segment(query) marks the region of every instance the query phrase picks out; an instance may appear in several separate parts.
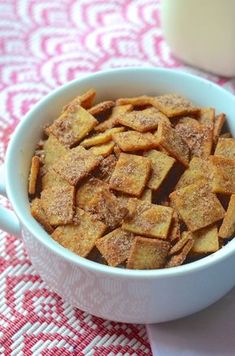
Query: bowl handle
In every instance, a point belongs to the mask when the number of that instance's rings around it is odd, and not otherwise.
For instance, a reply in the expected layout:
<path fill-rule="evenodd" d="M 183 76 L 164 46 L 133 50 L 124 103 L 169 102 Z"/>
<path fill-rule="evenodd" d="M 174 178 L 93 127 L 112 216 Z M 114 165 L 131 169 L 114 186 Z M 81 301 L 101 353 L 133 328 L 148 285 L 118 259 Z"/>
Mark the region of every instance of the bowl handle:
<path fill-rule="evenodd" d="M 19 236 L 20 236 L 20 232 L 21 230 L 19 221 L 15 214 L 10 210 L 1 206 L 0 207 L 0 229 L 7 232 L 12 235 Z M 7 197 L 5 183 L 4 165 L 0 166 L 0 195 Z"/>

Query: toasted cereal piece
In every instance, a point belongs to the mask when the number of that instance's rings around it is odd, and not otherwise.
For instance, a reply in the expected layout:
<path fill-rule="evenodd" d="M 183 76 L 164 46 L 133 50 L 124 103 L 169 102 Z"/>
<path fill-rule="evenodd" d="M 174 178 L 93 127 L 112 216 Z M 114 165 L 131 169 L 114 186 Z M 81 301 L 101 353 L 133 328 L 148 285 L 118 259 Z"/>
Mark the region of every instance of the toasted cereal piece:
<path fill-rule="evenodd" d="M 231 138 L 219 138 L 216 147 L 214 155 L 218 156 L 222 156 L 226 158 L 235 159 L 235 139 Z"/>
<path fill-rule="evenodd" d="M 94 146 L 89 149 L 90 152 L 92 152 L 92 154 L 99 156 L 106 157 L 111 154 L 114 148 L 115 144 L 113 141 L 102 144 Z"/>
<path fill-rule="evenodd" d="M 85 208 L 93 198 L 95 196 L 100 192 L 107 191 L 109 191 L 109 185 L 105 182 L 93 177 L 92 177 L 78 187 L 76 194 L 76 205 L 80 207 L 81 208 L 85 209 Z"/>
<path fill-rule="evenodd" d="M 189 158 L 190 152 L 189 148 L 187 144 L 176 131 L 175 129 L 161 122 L 160 121 L 158 128 L 158 129 L 155 134 L 159 145 L 164 147 L 169 153 L 184 165 L 187 167 L 189 162 Z"/>
<path fill-rule="evenodd" d="M 54 170 L 50 169 L 52 170 L 48 170 L 45 175 L 42 176 L 42 190 L 47 189 L 54 186 L 55 185 L 60 186 L 58 185 L 65 186 L 70 186 L 70 184 L 63 178 L 57 173 Z"/>
<path fill-rule="evenodd" d="M 173 255 L 179 252 L 185 245 L 189 240 L 192 240 L 191 233 L 187 232 L 184 231 L 182 234 L 181 238 L 175 243 L 176 244 L 172 246 L 168 254 L 169 255 Z"/>
<path fill-rule="evenodd" d="M 178 182 L 177 181 L 176 189 L 180 189 L 185 187 L 191 184 L 197 183 L 200 180 L 207 180 L 208 184 L 211 184 L 214 174 L 217 174 L 217 170 L 212 163 L 207 160 L 204 160 L 198 157 L 193 157 L 191 161 L 190 162 L 189 168 L 182 174 Z"/>
<path fill-rule="evenodd" d="M 114 127 L 118 125 L 118 121 L 117 120 L 119 117 L 124 115 L 129 112 L 133 109 L 133 106 L 131 105 L 117 105 L 112 108 L 112 112 L 110 116 L 104 121 L 98 124 L 94 129 L 95 131 L 99 132 L 103 132 Z"/>
<path fill-rule="evenodd" d="M 131 104 L 131 105 L 140 107 L 143 106 L 152 105 L 152 103 L 153 97 L 148 96 L 144 95 L 141 96 L 128 98 L 120 98 L 116 100 L 116 105 L 124 105 Z"/>
<path fill-rule="evenodd" d="M 187 257 L 189 253 L 192 248 L 194 243 L 193 239 L 189 239 L 183 247 L 178 254 L 171 256 L 169 261 L 166 263 L 165 268 L 175 267 L 183 264 Z"/>
<path fill-rule="evenodd" d="M 49 234 L 51 234 L 53 231 L 54 230 L 50 224 L 44 211 L 42 207 L 41 200 L 37 198 L 33 199 L 35 200 L 32 200 L 30 209 L 31 211 L 32 216 L 42 225 Z"/>
<path fill-rule="evenodd" d="M 117 160 L 114 154 L 112 154 L 107 157 L 106 157 L 102 160 L 96 173 L 96 176 L 100 179 L 105 180 L 103 181 L 109 182 L 117 162 Z"/>
<path fill-rule="evenodd" d="M 110 180 L 110 184 L 111 188 L 121 192 L 125 193 L 139 197 L 142 193 L 144 189 L 150 174 L 151 170 L 151 162 L 148 158 L 130 154 L 121 153 L 114 170 Z"/>
<path fill-rule="evenodd" d="M 117 144 L 115 144 L 114 149 L 114 153 L 116 158 L 118 159 L 119 157 L 122 152 L 120 148 Z"/>
<path fill-rule="evenodd" d="M 83 94 L 78 96 L 74 99 L 68 104 L 63 108 L 63 112 L 67 110 L 69 107 L 70 106 L 79 105 L 85 109 L 89 109 L 91 107 L 96 95 L 96 90 L 92 88 Z"/>
<path fill-rule="evenodd" d="M 200 109 L 192 104 L 189 100 L 182 96 L 177 94 L 168 94 L 164 95 L 155 97 L 152 101 L 152 105 L 157 108 L 166 115 L 170 118 L 178 116 L 187 115 L 198 113 Z"/>
<path fill-rule="evenodd" d="M 153 134 L 149 133 L 142 133 L 135 131 L 125 131 L 127 132 L 122 132 L 114 134 L 112 135 L 113 139 L 121 149 L 123 151 L 128 152 L 140 150 L 148 150 L 154 148 L 158 146 L 156 139 Z"/>
<path fill-rule="evenodd" d="M 168 118 L 158 110 L 156 108 L 152 107 L 142 110 L 133 111 L 124 115 L 121 115 L 117 120 L 118 123 L 133 129 L 140 132 L 145 132 L 150 131 L 157 128 L 159 122 L 162 121 L 169 125 L 170 125 L 170 122 Z"/>
<path fill-rule="evenodd" d="M 102 159 L 102 156 L 97 156 L 93 154 L 89 151 L 80 146 L 72 149 L 65 155 L 63 157 L 62 161 L 58 161 L 57 163 L 53 165 L 53 169 L 62 177 L 68 181 L 72 185 L 76 185 L 80 180 L 86 176 L 93 170 L 97 167 Z"/>
<path fill-rule="evenodd" d="M 44 159 L 44 165 L 47 171 L 56 161 L 57 161 L 62 158 L 62 156 L 66 154 L 68 152 L 68 148 L 60 143 L 60 142 L 55 136 L 51 134 L 45 142 L 43 147 L 44 149 L 45 158 Z"/>
<path fill-rule="evenodd" d="M 131 247 L 135 239 L 134 234 L 125 231 L 120 228 L 117 228 L 108 234 L 100 238 L 96 242 L 96 246 L 97 248 L 108 263 L 108 265 L 113 266 L 117 266 L 122 263 L 126 261 L 129 255 Z"/>
<path fill-rule="evenodd" d="M 137 208 L 135 213 L 133 217 L 128 219 L 122 224 L 123 229 L 131 232 L 149 237 L 166 239 L 167 237 L 172 218 L 173 210 L 172 208 L 148 203 L 144 201 L 138 200 L 137 203 Z"/>
<path fill-rule="evenodd" d="M 40 162 L 41 162 L 39 157 L 37 156 L 33 156 L 31 161 L 31 165 L 29 177 L 28 192 L 30 195 L 34 195 L 36 191 L 36 188 L 37 180 L 40 168 Z"/>
<path fill-rule="evenodd" d="M 77 254 L 82 257 L 86 257 L 95 245 L 96 240 L 102 236 L 106 230 L 106 226 L 102 222 L 95 220 L 93 216 L 77 207 L 75 217 L 75 224 L 64 225 L 57 227 L 51 236 L 57 242 L 64 247 Z"/>
<path fill-rule="evenodd" d="M 206 126 L 212 130 L 214 130 L 215 116 L 215 109 L 213 108 L 203 108 L 201 109 L 200 110 L 200 114 L 198 120 L 200 123 Z"/>
<path fill-rule="evenodd" d="M 228 207 L 226 212 L 221 226 L 219 230 L 219 237 L 226 239 L 232 237 L 235 233 L 235 194 L 233 194 L 230 199 Z"/>
<path fill-rule="evenodd" d="M 67 184 L 63 185 L 59 184 L 55 184 L 55 185 L 45 189 L 41 193 L 41 203 L 43 210 L 44 210 L 49 222 L 52 226 L 72 223 L 73 219 L 74 212 L 73 208 L 74 204 L 74 196 L 75 194 L 74 187 Z"/>
<path fill-rule="evenodd" d="M 101 102 L 96 105 L 92 107 L 88 110 L 89 113 L 94 116 L 98 115 L 107 111 L 113 107 L 115 106 L 115 102 L 110 100 L 108 101 Z"/>
<path fill-rule="evenodd" d="M 181 235 L 180 230 L 180 223 L 178 213 L 177 215 L 176 211 L 173 211 L 172 220 L 169 231 L 168 236 L 169 240 L 172 242 L 174 242 L 179 240 Z"/>
<path fill-rule="evenodd" d="M 192 246 L 191 252 L 194 254 L 203 254 L 212 253 L 216 252 L 219 248 L 219 246 L 218 229 L 216 225 L 213 225 L 193 233 L 191 233 L 191 235 L 194 241 L 193 248 Z"/>
<path fill-rule="evenodd" d="M 155 269 L 162 268 L 165 264 L 168 252 L 170 248 L 170 244 L 166 241 L 163 241 L 156 239 L 145 238 L 140 236 L 137 236 L 134 241 L 132 245 L 130 250 L 130 254 L 127 261 L 127 268 L 132 269 Z"/>
<path fill-rule="evenodd" d="M 217 173 L 213 176 L 211 184 L 213 193 L 217 193 L 225 194 L 227 195 L 235 193 L 235 160 L 233 159 L 225 158 L 221 156 L 211 156 L 210 155 L 209 160 L 213 165 L 214 166 Z"/>
<path fill-rule="evenodd" d="M 151 203 L 152 201 L 152 190 L 147 188 L 146 188 L 140 197 L 141 200 Z"/>
<path fill-rule="evenodd" d="M 147 184 L 148 187 L 153 190 L 157 190 L 164 180 L 173 166 L 175 162 L 175 159 L 167 155 L 162 152 L 154 150 L 150 150 L 143 155 L 151 160 L 152 172 L 149 180 Z"/>
<path fill-rule="evenodd" d="M 192 122 L 180 122 L 176 125 L 175 130 L 188 145 L 190 149 L 191 153 L 191 157 L 198 156 L 196 157 L 207 158 L 211 153 L 213 142 L 213 131 L 207 126 L 201 124 L 195 120 Z"/>
<path fill-rule="evenodd" d="M 52 134 L 64 145 L 68 147 L 72 147 L 78 144 L 99 122 L 87 111 L 78 105 L 70 105 L 64 113 L 57 119 L 46 129 L 47 135 Z"/>
<path fill-rule="evenodd" d="M 213 134 L 214 143 L 217 144 L 218 139 L 220 135 L 221 131 L 225 121 L 225 114 L 223 113 L 220 114 L 215 117 L 215 120 Z"/>
<path fill-rule="evenodd" d="M 112 140 L 112 136 L 113 134 L 121 132 L 125 130 L 125 128 L 121 127 L 117 127 L 119 128 L 113 128 L 104 132 L 90 137 L 81 142 L 81 144 L 80 145 L 86 148 L 97 145 L 103 144 L 108 142 Z"/>
<path fill-rule="evenodd" d="M 212 193 L 210 188 L 206 181 L 202 180 L 198 182 L 190 185 L 184 188 L 177 190 L 170 194 L 170 198 L 171 202 L 178 213 L 187 226 L 190 231 L 195 231 L 207 226 L 223 218 L 225 212 L 221 204 L 216 195 Z"/>
<path fill-rule="evenodd" d="M 92 198 L 86 203 L 85 210 L 91 212 L 99 220 L 103 222 L 111 229 L 113 229 L 121 225 L 124 218 L 128 213 L 128 209 L 120 204 L 120 202 L 116 196 L 107 189 L 103 189 L 103 190 L 95 193 Z"/>

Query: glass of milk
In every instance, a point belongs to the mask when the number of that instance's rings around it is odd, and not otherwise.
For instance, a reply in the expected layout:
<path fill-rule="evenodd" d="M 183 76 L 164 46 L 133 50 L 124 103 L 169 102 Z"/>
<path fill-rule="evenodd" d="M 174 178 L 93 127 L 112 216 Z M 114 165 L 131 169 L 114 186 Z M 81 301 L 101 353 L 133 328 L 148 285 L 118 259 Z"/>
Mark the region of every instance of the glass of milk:
<path fill-rule="evenodd" d="M 235 0 L 162 0 L 162 18 L 163 32 L 166 40 L 175 56 L 187 63 L 213 73 L 227 77 L 231 77 L 235 76 Z"/>

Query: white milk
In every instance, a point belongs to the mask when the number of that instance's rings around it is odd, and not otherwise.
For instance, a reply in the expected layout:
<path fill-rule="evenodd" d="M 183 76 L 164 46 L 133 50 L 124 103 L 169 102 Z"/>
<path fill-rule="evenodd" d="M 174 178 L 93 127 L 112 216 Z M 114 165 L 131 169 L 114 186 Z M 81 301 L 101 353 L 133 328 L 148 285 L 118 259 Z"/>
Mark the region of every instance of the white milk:
<path fill-rule="evenodd" d="M 190 64 L 220 75 L 227 76 L 235 76 L 235 0 L 162 0 L 162 20 L 164 35 L 172 51 L 177 57 Z"/>

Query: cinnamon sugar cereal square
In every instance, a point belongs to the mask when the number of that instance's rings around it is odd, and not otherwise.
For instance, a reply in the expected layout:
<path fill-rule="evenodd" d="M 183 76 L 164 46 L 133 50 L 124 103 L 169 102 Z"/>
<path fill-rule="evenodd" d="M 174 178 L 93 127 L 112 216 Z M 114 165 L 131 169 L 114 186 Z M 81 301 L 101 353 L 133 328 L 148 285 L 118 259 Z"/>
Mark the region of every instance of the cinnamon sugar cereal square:
<path fill-rule="evenodd" d="M 41 193 L 41 203 L 43 210 L 44 210 L 49 222 L 52 226 L 72 223 L 74 212 L 74 196 L 75 194 L 74 187 L 67 184 L 61 185 L 63 184 L 54 185 L 45 189 Z"/>
<path fill-rule="evenodd" d="M 137 236 L 131 247 L 130 254 L 127 261 L 127 268 L 132 269 L 156 269 L 164 267 L 169 249 L 170 249 L 170 245 L 167 241 L 163 241 L 156 239 L 145 238 L 140 236 Z"/>
<path fill-rule="evenodd" d="M 83 182 L 78 188 L 76 194 L 76 205 L 84 209 L 94 197 L 95 196 L 99 193 L 104 191 L 109 191 L 109 185 L 105 182 L 96 178 L 92 177 Z"/>
<path fill-rule="evenodd" d="M 109 117 L 104 121 L 98 124 L 94 129 L 95 131 L 99 132 L 103 132 L 116 126 L 118 126 L 118 118 L 124 115 L 129 112 L 133 109 L 133 106 L 131 105 L 117 105 L 112 108 L 112 111 Z"/>
<path fill-rule="evenodd" d="M 113 266 L 117 266 L 126 261 L 129 255 L 131 247 L 135 239 L 134 234 L 125 231 L 120 228 L 117 228 L 108 234 L 100 238 L 96 242 L 96 246 L 97 248 L 108 263 L 108 265 Z"/>
<path fill-rule="evenodd" d="M 140 132 L 143 132 L 150 131 L 157 128 L 159 122 L 162 121 L 170 125 L 170 122 L 168 118 L 158 110 L 152 107 L 142 110 L 133 111 L 124 115 L 121 115 L 117 120 L 118 123 L 122 125 L 126 126 Z"/>
<path fill-rule="evenodd" d="M 85 93 L 78 96 L 65 106 L 64 105 L 63 111 L 66 111 L 69 107 L 70 106 L 79 105 L 85 109 L 89 109 L 91 107 L 96 95 L 96 90 L 92 88 L 85 92 Z"/>
<path fill-rule="evenodd" d="M 137 200 L 137 207 L 135 212 L 132 218 L 126 219 L 122 225 L 123 229 L 131 232 L 149 237 L 166 239 L 168 234 L 172 218 L 173 210 L 172 208 L 148 203 L 144 201 Z"/>
<path fill-rule="evenodd" d="M 200 109 L 200 112 L 198 120 L 199 122 L 200 123 L 206 126 L 212 130 L 214 129 L 215 117 L 215 109 L 213 108 L 204 108 Z"/>
<path fill-rule="evenodd" d="M 86 257 L 95 245 L 96 240 L 104 234 L 106 227 L 102 222 L 95 220 L 93 216 L 79 208 L 77 208 L 76 213 L 74 218 L 75 224 L 66 225 L 58 226 L 52 234 L 52 238 L 61 245 L 66 248 L 73 252 L 82 257 Z"/>
<path fill-rule="evenodd" d="M 78 144 L 98 123 L 98 122 L 95 118 L 79 105 L 70 105 L 65 112 L 62 113 L 60 117 L 53 122 L 46 130 L 47 135 L 52 134 L 64 145 L 68 147 L 72 147 Z"/>
<path fill-rule="evenodd" d="M 173 166 L 175 162 L 175 159 L 169 156 L 162 152 L 154 150 L 150 150 L 143 155 L 151 160 L 152 172 L 149 180 L 147 184 L 148 187 L 153 190 L 157 190 L 167 176 L 169 172 Z"/>
<path fill-rule="evenodd" d="M 41 180 L 42 184 L 42 190 L 52 187 L 55 185 L 57 186 L 61 185 L 62 186 L 70 186 L 70 184 L 63 178 L 53 170 L 51 169 L 52 170 L 48 170 L 45 175 L 43 175 Z"/>
<path fill-rule="evenodd" d="M 103 181 L 109 182 L 110 179 L 116 165 L 117 161 L 117 160 L 114 154 L 112 154 L 107 157 L 106 157 L 102 160 L 96 173 L 96 176 L 100 179 L 105 180 Z"/>
<path fill-rule="evenodd" d="M 37 180 L 40 168 L 40 162 L 41 162 L 39 157 L 37 156 L 33 156 L 31 161 L 31 165 L 29 177 L 28 192 L 30 195 L 34 195 L 36 191 Z"/>
<path fill-rule="evenodd" d="M 175 130 L 188 145 L 190 149 L 191 153 L 191 157 L 198 156 L 196 157 L 207 158 L 211 153 L 213 142 L 213 131 L 207 126 L 201 124 L 195 120 L 192 119 L 191 122 L 180 122 L 176 125 Z"/>
<path fill-rule="evenodd" d="M 108 101 L 101 102 L 94 106 L 89 109 L 88 111 L 91 115 L 95 116 L 105 112 L 109 110 L 113 107 L 115 106 L 115 102 L 110 100 Z"/>
<path fill-rule="evenodd" d="M 72 185 L 76 185 L 80 180 L 86 176 L 98 166 L 102 158 L 103 157 L 94 155 L 89 151 L 80 146 L 72 149 L 65 155 L 64 155 L 62 160 L 53 165 L 53 169 L 62 177 L 68 181 Z"/>
<path fill-rule="evenodd" d="M 110 184 L 111 188 L 128 194 L 136 196 L 140 196 L 142 193 L 149 177 L 151 170 L 151 161 L 147 158 L 131 154 L 121 153 L 114 170 L 110 180 Z"/>
<path fill-rule="evenodd" d="M 48 139 L 45 142 L 43 147 L 44 151 L 45 158 L 44 159 L 44 164 L 47 171 L 56 161 L 57 161 L 61 159 L 63 155 L 64 155 L 68 152 L 68 148 L 60 143 L 60 141 L 53 135 L 49 135 Z"/>
<path fill-rule="evenodd" d="M 98 156 L 106 157 L 110 155 L 113 151 L 115 144 L 113 141 L 109 141 L 111 142 L 103 143 L 103 144 L 91 147 L 89 150 L 93 155 Z"/>
<path fill-rule="evenodd" d="M 215 120 L 213 134 L 214 143 L 216 144 L 220 135 L 222 129 L 225 121 L 225 114 L 223 113 L 220 114 L 215 117 Z"/>
<path fill-rule="evenodd" d="M 213 177 L 211 182 L 212 190 L 215 193 L 219 193 L 228 195 L 231 194 L 235 193 L 235 159 L 225 158 L 222 156 L 211 156 L 210 155 L 209 160 L 213 165 L 216 172 Z"/>
<path fill-rule="evenodd" d="M 176 254 L 171 256 L 167 263 L 166 262 L 165 268 L 175 267 L 183 264 L 187 257 L 189 253 L 192 248 L 194 243 L 193 239 L 189 239 L 180 251 L 180 252 Z"/>
<path fill-rule="evenodd" d="M 152 100 L 152 105 L 156 107 L 162 112 L 169 117 L 173 117 L 185 115 L 194 114 L 199 112 L 199 108 L 192 104 L 189 100 L 182 96 L 177 94 L 168 94 L 164 95 L 155 97 L 153 101 Z"/>
<path fill-rule="evenodd" d="M 143 191 L 143 192 L 141 196 L 140 195 L 140 199 L 150 203 L 152 202 L 152 190 L 147 188 Z"/>
<path fill-rule="evenodd" d="M 216 147 L 214 155 L 218 156 L 222 156 L 226 158 L 235 159 L 235 139 L 231 138 L 219 138 Z"/>
<path fill-rule="evenodd" d="M 35 200 L 32 200 L 30 209 L 31 211 L 32 216 L 43 226 L 48 233 L 52 233 L 54 229 L 52 227 L 49 222 L 47 217 L 42 207 L 41 200 L 37 198 L 33 199 Z"/>
<path fill-rule="evenodd" d="M 172 242 L 174 242 L 179 240 L 181 236 L 180 225 L 180 220 L 178 214 L 177 215 L 176 211 L 173 211 L 172 220 L 169 231 L 168 236 L 169 240 Z"/>
<path fill-rule="evenodd" d="M 157 143 L 156 139 L 153 134 L 149 133 L 142 133 L 135 131 L 125 131 L 127 132 L 123 132 L 117 133 L 112 135 L 113 139 L 121 149 L 123 151 L 128 152 L 140 150 L 146 150 L 154 148 L 158 146 L 158 141 Z"/>
<path fill-rule="evenodd" d="M 230 199 L 228 207 L 226 212 L 221 226 L 219 230 L 219 236 L 224 239 L 232 237 L 234 234 L 235 236 L 235 194 L 233 194 Z"/>
<path fill-rule="evenodd" d="M 169 153 L 171 155 L 174 157 L 184 165 L 187 167 L 189 163 L 190 150 L 187 144 L 181 137 L 174 128 L 173 128 L 166 124 L 161 122 L 159 124 L 157 132 L 155 134 L 159 145 L 166 149 Z"/>
<path fill-rule="evenodd" d="M 81 146 L 85 147 L 85 148 L 89 147 L 106 143 L 112 140 L 112 135 L 116 133 L 121 132 L 125 130 L 123 127 L 117 127 L 119 128 L 114 128 L 107 130 L 104 132 L 90 137 L 81 142 Z"/>
<path fill-rule="evenodd" d="M 116 100 L 116 105 L 125 105 L 130 104 L 134 106 L 139 106 L 137 107 L 152 105 L 153 97 L 149 96 L 143 95 L 142 96 L 127 98 L 120 98 Z"/>
<path fill-rule="evenodd" d="M 219 246 L 218 229 L 216 225 L 212 225 L 212 226 L 207 227 L 198 231 L 191 233 L 191 235 L 194 241 L 193 248 L 192 246 L 191 252 L 194 254 L 205 254 L 212 253 L 216 252 L 219 248 Z"/>
<path fill-rule="evenodd" d="M 189 230 L 194 231 L 198 230 L 211 224 L 223 218 L 225 212 L 220 202 L 214 193 L 211 192 L 211 189 L 206 182 L 202 180 L 197 183 L 188 186 L 180 189 L 170 194 L 170 199 L 172 204 L 187 226 Z"/>
<path fill-rule="evenodd" d="M 183 232 L 181 237 L 171 248 L 168 254 L 171 255 L 178 253 L 186 244 L 188 241 L 193 239 L 190 233 L 187 232 Z"/>

